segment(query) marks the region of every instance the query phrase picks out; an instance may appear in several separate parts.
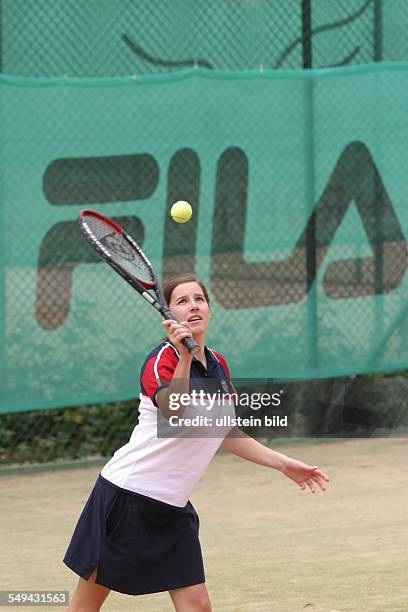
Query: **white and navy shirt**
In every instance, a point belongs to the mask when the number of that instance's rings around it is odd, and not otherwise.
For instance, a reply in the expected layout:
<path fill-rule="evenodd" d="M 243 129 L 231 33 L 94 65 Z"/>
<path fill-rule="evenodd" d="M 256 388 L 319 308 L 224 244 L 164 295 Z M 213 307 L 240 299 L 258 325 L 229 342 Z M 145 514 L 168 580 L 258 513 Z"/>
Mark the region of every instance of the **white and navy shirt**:
<path fill-rule="evenodd" d="M 139 420 L 127 444 L 116 451 L 114 455 L 101 471 L 103 477 L 121 487 L 178 507 L 184 507 L 197 483 L 231 427 L 227 427 L 221 437 L 203 437 L 193 438 L 167 437 L 159 438 L 157 434 L 158 410 L 156 399 L 157 392 L 170 384 L 179 359 L 178 351 L 169 341 L 165 340 L 149 353 L 141 369 L 140 384 L 141 389 L 139 411 Z M 199 360 L 193 358 L 190 373 L 190 389 L 200 390 L 204 383 L 219 383 L 226 392 L 233 392 L 228 367 L 224 359 L 218 352 L 205 347 L 207 370 Z"/>

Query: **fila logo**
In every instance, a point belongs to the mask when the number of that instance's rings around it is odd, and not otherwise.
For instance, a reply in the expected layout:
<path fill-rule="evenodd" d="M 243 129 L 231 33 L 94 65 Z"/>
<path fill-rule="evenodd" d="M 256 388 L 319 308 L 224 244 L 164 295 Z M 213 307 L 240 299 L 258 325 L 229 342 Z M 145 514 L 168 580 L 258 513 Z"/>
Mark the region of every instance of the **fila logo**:
<path fill-rule="evenodd" d="M 301 301 L 307 295 L 323 262 L 331 243 L 351 204 L 355 203 L 371 249 L 371 256 L 333 261 L 328 265 L 323 278 L 323 290 L 332 300 L 386 294 L 396 289 L 402 281 L 408 264 L 407 245 L 395 211 L 368 148 L 362 142 L 354 141 L 342 151 L 306 225 L 295 242 L 291 252 L 285 260 L 250 263 L 245 260 L 244 248 L 248 191 L 248 157 L 242 149 L 234 147 L 224 150 L 217 163 L 211 246 L 211 288 L 216 298 L 225 308 L 234 309 L 280 305 Z M 43 188 L 47 201 L 54 206 L 74 206 L 143 200 L 153 195 L 159 181 L 159 166 L 154 157 L 148 154 L 104 157 L 57 159 L 48 166 L 43 176 Z M 164 235 L 162 251 L 164 278 L 182 271 L 195 272 L 201 167 L 197 153 L 188 147 L 177 151 L 170 160 L 167 175 L 166 207 L 163 211 Z M 66 321 L 70 307 L 73 269 L 77 266 L 101 261 L 81 237 L 76 221 L 59 222 L 49 229 L 42 241 L 38 259 L 36 298 L 36 317 L 39 324 L 46 329 L 56 329 Z M 175 226 L 167 213 L 168 206 L 176 200 L 188 200 L 196 212 L 188 224 Z M 114 217 L 139 244 L 143 243 L 146 230 L 138 215 Z M 51 286 L 58 286 L 59 292 L 49 291 Z"/>

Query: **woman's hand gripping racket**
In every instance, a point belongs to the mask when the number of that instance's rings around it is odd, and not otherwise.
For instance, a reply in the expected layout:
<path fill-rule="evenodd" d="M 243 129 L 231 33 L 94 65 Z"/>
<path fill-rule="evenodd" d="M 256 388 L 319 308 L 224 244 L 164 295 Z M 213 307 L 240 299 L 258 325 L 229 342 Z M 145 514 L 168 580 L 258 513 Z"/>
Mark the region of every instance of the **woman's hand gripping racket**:
<path fill-rule="evenodd" d="M 150 263 L 137 243 L 114 221 L 95 211 L 89 209 L 85 209 L 80 212 L 78 220 L 82 233 L 99 255 L 103 259 L 135 289 L 146 301 L 157 309 L 165 320 L 177 320 L 170 310 L 162 293 L 156 276 Z M 181 340 L 192 356 L 197 355 L 200 351 L 199 345 L 191 338 Z"/>

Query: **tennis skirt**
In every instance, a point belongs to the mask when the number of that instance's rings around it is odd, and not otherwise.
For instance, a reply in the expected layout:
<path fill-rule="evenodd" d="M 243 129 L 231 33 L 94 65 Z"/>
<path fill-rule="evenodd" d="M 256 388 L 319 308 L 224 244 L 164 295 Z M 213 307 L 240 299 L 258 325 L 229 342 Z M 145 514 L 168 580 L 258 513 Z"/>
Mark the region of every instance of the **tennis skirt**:
<path fill-rule="evenodd" d="M 99 475 L 80 517 L 63 560 L 66 565 L 87 581 L 96 568 L 96 583 L 118 592 L 133 595 L 138 595 L 171 590 L 205 582 L 203 562 L 199 538 L 199 518 L 190 501 L 183 507 L 176 507 L 119 487 Z"/>

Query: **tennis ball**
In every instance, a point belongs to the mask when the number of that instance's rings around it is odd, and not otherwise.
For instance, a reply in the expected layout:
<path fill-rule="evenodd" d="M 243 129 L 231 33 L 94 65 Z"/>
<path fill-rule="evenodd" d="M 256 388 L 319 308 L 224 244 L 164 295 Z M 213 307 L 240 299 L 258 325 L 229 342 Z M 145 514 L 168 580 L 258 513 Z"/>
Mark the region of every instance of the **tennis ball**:
<path fill-rule="evenodd" d="M 188 202 L 184 201 L 178 201 L 172 205 L 170 213 L 173 220 L 178 223 L 185 223 L 189 221 L 192 215 L 192 207 Z"/>

